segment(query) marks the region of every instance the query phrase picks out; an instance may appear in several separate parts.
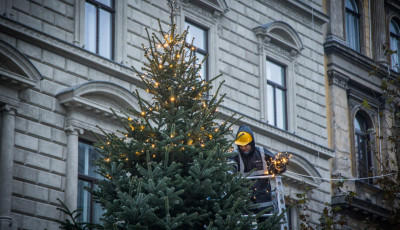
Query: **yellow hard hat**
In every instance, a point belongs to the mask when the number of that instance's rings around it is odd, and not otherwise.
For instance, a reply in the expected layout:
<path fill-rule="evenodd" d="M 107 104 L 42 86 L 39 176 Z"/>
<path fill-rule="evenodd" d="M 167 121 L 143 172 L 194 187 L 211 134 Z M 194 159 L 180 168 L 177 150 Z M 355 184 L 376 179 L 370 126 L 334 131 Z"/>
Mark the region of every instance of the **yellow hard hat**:
<path fill-rule="evenodd" d="M 238 137 L 236 141 L 235 142 L 236 145 L 244 146 L 248 144 L 252 141 L 253 141 L 253 139 L 251 135 L 249 133 L 245 132 L 239 132 L 237 136 Z"/>

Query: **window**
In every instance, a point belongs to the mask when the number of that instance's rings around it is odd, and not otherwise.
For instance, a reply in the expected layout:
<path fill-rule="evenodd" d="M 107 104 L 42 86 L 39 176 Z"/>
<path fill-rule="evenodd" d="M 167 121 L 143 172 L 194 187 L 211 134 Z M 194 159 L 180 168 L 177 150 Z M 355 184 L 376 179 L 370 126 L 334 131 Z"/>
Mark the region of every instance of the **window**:
<path fill-rule="evenodd" d="M 353 0 L 346 0 L 345 3 L 345 12 L 346 30 L 347 40 L 350 48 L 354 49 L 355 51 L 360 52 L 360 38 L 359 17 L 360 17 L 358 9 L 355 1 Z"/>
<path fill-rule="evenodd" d="M 393 20 L 391 20 L 390 25 L 390 29 L 389 27 L 390 33 L 390 49 L 393 51 L 397 51 L 397 53 L 393 53 L 391 56 L 391 67 L 397 71 L 399 71 L 399 66 L 400 54 L 399 50 L 400 44 L 400 28 L 398 24 L 398 23 Z"/>
<path fill-rule="evenodd" d="M 369 127 L 367 117 L 363 112 L 358 112 L 355 117 L 354 123 L 355 125 L 355 145 L 358 163 L 358 176 L 361 178 L 369 177 L 373 176 L 372 158 L 372 154 L 371 147 L 369 144 L 370 139 L 368 131 Z M 372 178 L 370 179 L 361 180 L 367 183 L 372 184 L 373 182 Z"/>
<path fill-rule="evenodd" d="M 267 93 L 267 117 L 268 123 L 285 130 L 287 129 L 286 101 L 286 90 L 285 68 L 278 64 L 268 60 L 266 62 Z"/>
<path fill-rule="evenodd" d="M 207 45 L 208 47 L 207 36 L 207 30 L 190 22 L 186 21 L 185 22 L 185 28 L 189 27 L 188 32 L 188 34 L 186 38 L 186 45 L 188 48 L 195 49 L 195 53 L 199 63 L 194 63 L 196 64 L 200 64 L 200 63 L 208 54 Z M 204 62 L 200 71 L 200 74 L 203 80 L 208 80 L 207 71 L 208 73 L 208 65 L 207 58 Z M 193 46 L 192 43 L 192 39 L 193 41 Z"/>
<path fill-rule="evenodd" d="M 83 188 L 87 187 L 93 189 L 94 189 L 97 181 L 100 177 L 96 172 L 95 174 L 96 167 L 93 163 L 93 161 L 98 159 L 100 155 L 95 149 L 91 143 L 80 140 L 78 144 L 78 206 L 77 204 L 78 209 L 82 210 L 82 213 L 80 217 L 80 221 L 94 223 L 100 223 L 100 218 L 103 212 L 101 208 L 100 204 L 94 203 L 89 192 Z"/>
<path fill-rule="evenodd" d="M 114 10 L 114 4 L 113 0 L 86 0 L 85 5 L 85 36 L 84 47 L 88 50 L 106 58 L 113 59 L 113 38 Z"/>

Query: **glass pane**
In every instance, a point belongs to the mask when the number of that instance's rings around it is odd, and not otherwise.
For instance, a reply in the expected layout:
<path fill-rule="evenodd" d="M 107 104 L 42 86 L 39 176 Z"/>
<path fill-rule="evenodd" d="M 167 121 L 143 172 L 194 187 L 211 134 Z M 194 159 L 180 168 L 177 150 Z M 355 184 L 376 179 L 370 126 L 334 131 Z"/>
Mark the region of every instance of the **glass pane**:
<path fill-rule="evenodd" d="M 78 147 L 78 173 L 84 175 L 90 176 L 90 177 L 99 179 L 102 177 L 96 173 L 95 172 L 96 168 L 98 168 L 94 165 L 93 161 L 99 159 L 100 155 L 92 145 L 81 142 L 79 142 Z"/>
<path fill-rule="evenodd" d="M 188 34 L 186 38 L 186 43 L 187 43 L 191 44 L 194 37 L 193 45 L 198 48 L 203 49 L 201 50 L 207 51 L 206 36 L 206 30 L 203 29 L 192 24 L 188 22 L 185 22 L 185 27 L 186 29 L 189 25 Z"/>
<path fill-rule="evenodd" d="M 93 219 L 93 223 L 101 223 L 100 217 L 101 219 L 103 212 L 104 214 L 104 211 L 99 203 L 94 203 L 93 201 L 93 210 L 92 215 Z M 97 188 L 97 186 L 94 187 Z"/>
<path fill-rule="evenodd" d="M 200 73 L 202 79 L 205 80 L 207 67 L 207 61 L 205 61 L 202 66 L 199 72 L 199 75 Z M 200 64 L 203 59 L 204 59 L 205 55 L 201 54 L 197 52 L 196 55 L 198 59 L 198 62 L 197 60 L 196 64 Z"/>
<path fill-rule="evenodd" d="M 96 1 L 102 4 L 107 6 L 112 7 L 112 0 L 98 0 Z"/>
<path fill-rule="evenodd" d="M 398 32 L 398 27 L 396 23 L 392 20 L 391 19 L 390 26 L 390 32 L 396 34 L 397 36 Z"/>
<path fill-rule="evenodd" d="M 354 120 L 355 125 L 355 129 L 358 131 L 361 131 L 361 127 L 359 122 L 357 118 Z"/>
<path fill-rule="evenodd" d="M 267 85 L 267 119 L 269 124 L 274 125 L 275 125 L 275 111 L 274 107 L 275 101 L 275 96 L 274 89 L 271 85 Z"/>
<path fill-rule="evenodd" d="M 285 92 L 279 89 L 276 89 L 276 118 L 277 122 L 276 126 L 279 128 L 284 129 L 286 129 L 286 113 L 285 96 Z"/>
<path fill-rule="evenodd" d="M 99 29 L 99 55 L 110 59 L 112 58 L 111 53 L 112 55 L 112 29 L 111 25 L 112 21 L 112 15 L 111 13 L 104 10 L 100 9 L 99 22 L 100 24 Z"/>
<path fill-rule="evenodd" d="M 90 187 L 90 183 L 80 180 L 78 180 L 78 203 L 77 208 L 83 211 L 79 217 L 79 221 L 82 222 L 89 222 L 90 220 L 90 206 L 91 200 L 90 193 L 83 188 L 86 187 Z"/>
<path fill-rule="evenodd" d="M 359 32 L 359 19 L 355 16 L 353 16 L 354 32 L 354 47 L 353 49 L 359 52 L 360 50 L 360 46 L 359 41 L 360 43 Z"/>
<path fill-rule="evenodd" d="M 359 157 L 360 177 L 368 177 L 368 166 L 367 149 L 367 142 L 365 138 L 360 138 L 359 149 Z"/>
<path fill-rule="evenodd" d="M 364 134 L 368 133 L 367 132 L 367 122 L 362 114 L 358 113 L 357 114 L 355 120 L 355 125 L 356 131 L 358 131 Z"/>
<path fill-rule="evenodd" d="M 398 52 L 391 55 L 391 67 L 397 71 L 399 66 L 399 58 L 400 52 Z M 399 40 L 397 40 L 397 38 L 391 34 L 390 37 L 390 49 L 393 51 L 399 51 Z"/>
<path fill-rule="evenodd" d="M 274 63 L 267 60 L 266 64 L 267 80 L 272 81 L 277 84 L 284 86 L 285 84 L 284 82 L 283 69 L 282 67 Z"/>
<path fill-rule="evenodd" d="M 356 13 L 358 13 L 358 9 L 356 4 L 354 0 L 346 0 L 345 4 L 346 8 Z"/>
<path fill-rule="evenodd" d="M 85 5 L 85 43 L 84 48 L 92 52 L 96 52 L 96 7 L 93 5 L 86 2 Z"/>
<path fill-rule="evenodd" d="M 89 166 L 88 174 L 87 175 L 93 178 L 101 179 L 100 178 L 102 177 L 99 174 L 95 173 L 95 171 L 97 168 L 97 167 L 94 163 L 94 161 L 98 160 L 100 156 L 100 155 L 95 149 L 93 146 L 89 146 L 88 150 L 89 160 L 88 164 Z"/>
<path fill-rule="evenodd" d="M 80 142 L 79 141 L 78 148 L 78 173 L 80 174 L 87 175 L 88 173 L 88 159 L 87 148 L 85 144 Z"/>

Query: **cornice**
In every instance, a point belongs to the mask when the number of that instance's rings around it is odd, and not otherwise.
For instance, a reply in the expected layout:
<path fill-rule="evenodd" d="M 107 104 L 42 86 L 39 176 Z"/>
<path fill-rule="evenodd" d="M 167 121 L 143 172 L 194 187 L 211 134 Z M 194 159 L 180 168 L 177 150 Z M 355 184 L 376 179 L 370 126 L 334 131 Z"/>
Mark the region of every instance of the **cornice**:
<path fill-rule="evenodd" d="M 337 41 L 333 40 L 330 40 L 324 43 L 324 49 L 327 55 L 328 54 L 336 54 L 342 56 L 347 59 L 350 63 L 354 63 L 355 65 L 362 66 L 367 70 L 371 70 L 371 65 L 375 64 L 373 60 L 355 51 L 343 44 Z"/>
<path fill-rule="evenodd" d="M 322 12 L 315 9 L 301 2 L 292 0 L 281 1 L 282 0 L 258 0 L 259 2 L 277 10 L 278 10 L 287 15 L 298 20 L 298 21 L 303 22 L 305 26 L 312 28 L 313 27 L 312 23 L 314 20 L 315 24 L 314 25 L 316 30 L 321 31 L 321 26 L 329 21 L 329 16 L 328 16 Z"/>
<path fill-rule="evenodd" d="M 133 70 L 133 69 L 105 58 L 81 48 L 72 44 L 59 39 L 10 19 L 0 15 L 0 32 L 6 33 L 14 37 L 36 45 L 42 48 L 69 58 L 77 62 L 81 63 L 108 74 L 130 83 L 143 87 L 143 84 L 140 79 Z"/>
<path fill-rule="evenodd" d="M 282 142 L 291 146 L 299 149 L 322 159 L 327 160 L 334 157 L 334 151 L 328 147 L 317 144 L 311 141 L 294 134 L 288 132 L 284 130 L 279 129 L 264 122 L 248 116 L 239 112 L 233 110 L 224 106 L 220 106 L 218 110 L 222 118 L 228 118 L 235 114 L 242 116 L 239 123 L 248 125 L 256 132 Z"/>

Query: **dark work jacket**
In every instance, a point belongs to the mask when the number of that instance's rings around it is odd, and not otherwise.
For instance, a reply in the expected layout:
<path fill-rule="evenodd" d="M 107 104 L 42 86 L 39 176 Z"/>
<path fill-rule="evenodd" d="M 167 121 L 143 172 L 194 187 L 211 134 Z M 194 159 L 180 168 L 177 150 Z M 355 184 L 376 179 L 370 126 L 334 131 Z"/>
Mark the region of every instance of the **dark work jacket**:
<path fill-rule="evenodd" d="M 249 133 L 253 138 L 252 146 L 252 150 L 249 154 L 245 154 L 240 152 L 239 148 L 234 152 L 238 153 L 232 158 L 236 163 L 237 167 L 237 171 L 247 175 L 254 169 L 253 173 L 249 176 L 266 175 L 277 174 L 282 173 L 286 171 L 286 167 L 280 170 L 277 170 L 272 163 L 272 161 L 276 156 L 271 152 L 265 148 L 255 146 L 254 137 L 252 130 L 247 126 L 241 126 L 238 131 L 238 133 L 244 131 Z M 260 179 L 257 179 L 252 189 L 253 191 L 253 195 L 252 200 L 256 203 L 262 203 L 271 201 L 271 187 L 270 182 L 268 178 L 264 178 Z"/>

